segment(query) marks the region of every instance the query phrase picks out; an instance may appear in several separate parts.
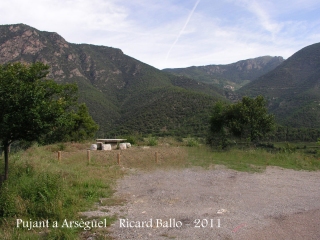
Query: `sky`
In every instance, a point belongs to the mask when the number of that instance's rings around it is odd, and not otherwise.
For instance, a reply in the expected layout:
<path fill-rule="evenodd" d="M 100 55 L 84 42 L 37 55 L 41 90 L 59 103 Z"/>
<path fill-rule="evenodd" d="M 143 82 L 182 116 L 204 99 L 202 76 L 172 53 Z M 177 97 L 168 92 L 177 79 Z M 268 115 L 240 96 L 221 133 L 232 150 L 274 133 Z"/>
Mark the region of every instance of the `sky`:
<path fill-rule="evenodd" d="M 69 42 L 74 43 L 84 43 L 107 46 L 121 49 L 125 54 L 160 69 L 232 63 L 241 60 L 267 55 L 287 58 L 302 48 L 320 41 L 320 0 L 172 0 L 39 0 L 11 0 L 0 2 L 0 24 L 10 24 L 23 23 L 42 31 L 56 32 Z"/>

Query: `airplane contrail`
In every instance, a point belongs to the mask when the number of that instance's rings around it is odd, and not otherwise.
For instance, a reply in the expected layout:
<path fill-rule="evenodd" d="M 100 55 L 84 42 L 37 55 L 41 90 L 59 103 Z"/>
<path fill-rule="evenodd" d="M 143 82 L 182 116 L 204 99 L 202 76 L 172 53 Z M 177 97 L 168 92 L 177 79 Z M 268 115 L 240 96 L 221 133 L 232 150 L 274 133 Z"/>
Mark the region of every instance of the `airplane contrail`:
<path fill-rule="evenodd" d="M 184 31 L 190 20 L 197 6 L 201 0 L 197 0 L 197 1 L 194 6 L 187 19 L 183 27 L 179 33 L 177 37 L 172 45 L 169 50 L 167 54 L 166 59 L 167 60 L 173 48 L 178 41 L 180 37 Z"/>

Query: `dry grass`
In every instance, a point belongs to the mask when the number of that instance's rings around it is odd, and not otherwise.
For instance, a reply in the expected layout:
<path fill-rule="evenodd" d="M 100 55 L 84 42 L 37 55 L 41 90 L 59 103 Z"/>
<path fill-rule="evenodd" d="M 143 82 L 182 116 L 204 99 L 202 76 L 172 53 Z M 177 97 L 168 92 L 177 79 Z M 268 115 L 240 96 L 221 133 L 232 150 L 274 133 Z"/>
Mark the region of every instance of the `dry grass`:
<path fill-rule="evenodd" d="M 69 144 L 64 151 L 61 151 L 61 161 L 59 164 L 67 166 L 71 164 L 73 167 L 77 166 L 81 167 L 87 165 L 87 170 L 94 171 L 106 171 L 106 169 L 100 167 L 105 167 L 118 166 L 118 154 L 120 154 L 120 167 L 129 168 L 136 168 L 142 170 L 153 170 L 157 168 L 168 168 L 183 167 L 187 165 L 186 158 L 187 160 L 187 150 L 183 147 L 157 146 L 150 147 L 146 146 L 140 146 L 134 147 L 124 150 L 100 151 L 90 151 L 90 162 L 88 161 L 87 154 L 87 144 L 78 145 L 75 147 L 73 143 L 70 147 Z M 50 159 L 57 161 L 57 152 L 52 152 L 50 155 Z M 52 150 L 50 146 L 46 148 Z M 157 154 L 157 163 L 156 160 L 156 152 Z M 99 169 L 94 168 L 99 167 Z"/>
<path fill-rule="evenodd" d="M 151 171 L 160 168 L 174 168 L 185 167 L 187 164 L 187 152 L 184 147 L 174 146 L 166 144 L 151 147 L 137 146 L 124 150 L 100 151 L 90 151 L 90 161 L 88 161 L 87 152 L 90 143 L 63 143 L 40 147 L 35 145 L 23 152 L 10 155 L 10 166 L 14 171 L 19 165 L 22 170 L 27 166 L 31 167 L 37 173 L 47 173 L 58 174 L 61 179 L 61 183 L 65 185 L 66 194 L 73 203 L 67 208 L 63 205 L 64 215 L 60 219 L 79 219 L 78 213 L 87 210 L 96 208 L 94 203 L 100 202 L 100 204 L 111 206 L 124 204 L 125 199 L 119 199 L 113 197 L 114 186 L 117 180 L 132 169 L 138 169 L 144 171 Z M 7 223 L 3 222 L 1 228 L 6 228 L 7 230 L 0 234 L 0 238 L 14 239 L 21 236 L 33 235 L 36 239 L 37 232 L 30 233 L 22 229 L 16 229 L 14 226 L 15 217 L 11 218 L 6 218 Z M 51 229 L 47 234 L 52 237 L 60 236 L 60 239 L 71 237 L 76 233 L 62 229 Z M 19 213 L 16 217 L 29 219 L 30 216 Z M 58 151 L 61 151 L 61 161 L 58 161 Z M 118 165 L 118 154 L 120 154 L 120 165 Z M 77 230 L 80 235 L 82 230 Z M 14 182 L 19 183 L 18 178 Z M 156 163 L 156 152 L 158 161 Z M 54 218 L 49 221 L 58 220 Z M 52 202 L 52 206 L 57 205 Z M 96 231 L 100 232 L 101 228 Z M 112 221 L 112 217 L 108 220 Z M 44 216 L 39 216 L 40 219 Z"/>
<path fill-rule="evenodd" d="M 171 168 L 182 167 L 186 166 L 187 153 L 184 147 L 166 147 L 158 146 L 156 147 L 139 147 L 127 149 L 120 152 L 120 163 L 122 167 L 129 168 L 137 168 L 143 170 L 154 170 L 157 168 Z"/>
<path fill-rule="evenodd" d="M 140 145 L 124 150 L 100 151 L 90 151 L 90 163 L 87 158 L 87 150 L 91 143 L 71 143 L 55 144 L 42 147 L 34 146 L 25 151 L 10 156 L 10 167 L 23 166 L 31 166 L 38 172 L 43 172 L 58 173 L 61 177 L 64 183 L 68 185 L 68 194 L 73 196 L 73 202 L 79 200 L 70 211 L 74 214 L 92 208 L 94 202 L 100 201 L 101 204 L 111 206 L 124 204 L 125 199 L 117 199 L 112 196 L 116 180 L 120 178 L 133 169 L 138 169 L 144 171 L 152 171 L 160 168 L 164 169 L 181 168 L 192 166 L 210 167 L 211 165 L 220 164 L 225 165 L 231 168 L 244 171 L 260 171 L 269 165 L 276 165 L 284 167 L 315 170 L 320 168 L 319 160 L 312 157 L 296 154 L 275 154 L 269 153 L 263 150 L 254 150 L 246 151 L 234 150 L 227 152 L 213 152 L 209 149 L 203 146 L 197 147 L 186 147 L 186 142 L 178 142 L 173 139 L 158 139 L 158 146 L 144 146 Z M 13 221 L 4 219 L 8 223 L 3 223 L 1 230 L 6 229 L 3 234 L 0 231 L 0 237 L 11 239 L 21 235 L 29 236 L 31 233 L 25 231 L 19 232 L 14 226 Z M 62 151 L 61 162 L 58 161 L 58 151 Z M 68 236 L 69 233 L 58 233 L 62 236 Z M 120 165 L 118 165 L 118 154 L 120 154 Z M 74 220 L 78 217 L 74 215 Z M 20 239 L 30 239 L 28 237 Z M 24 216 L 26 219 L 30 216 Z"/>

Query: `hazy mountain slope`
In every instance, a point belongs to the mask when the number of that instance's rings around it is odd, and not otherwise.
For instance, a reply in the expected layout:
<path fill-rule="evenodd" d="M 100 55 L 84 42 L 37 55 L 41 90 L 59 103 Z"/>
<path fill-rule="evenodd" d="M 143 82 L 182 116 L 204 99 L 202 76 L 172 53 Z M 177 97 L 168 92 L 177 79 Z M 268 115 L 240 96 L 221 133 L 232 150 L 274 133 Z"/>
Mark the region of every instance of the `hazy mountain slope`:
<path fill-rule="evenodd" d="M 198 66 L 194 66 L 186 68 L 166 69 L 162 70 L 164 71 L 173 73 L 173 74 L 186 76 L 202 82 L 215 84 L 220 87 L 225 87 L 228 85 L 233 87 L 237 89 L 251 81 L 268 72 L 272 70 L 276 67 L 283 62 L 283 57 L 278 57 L 265 56 L 256 58 L 239 61 L 235 63 L 224 65 L 216 65 Z"/>
<path fill-rule="evenodd" d="M 137 94 L 130 99 L 130 101 L 123 103 L 127 106 L 125 107 L 120 120 L 119 128 L 128 129 L 128 125 L 140 132 L 162 134 L 160 133 L 178 135 L 193 135 L 204 136 L 208 131 L 208 120 L 212 109 L 211 107 L 214 102 L 212 97 L 204 94 L 195 94 L 187 90 L 176 87 L 168 87 L 164 88 L 156 88 L 149 91 L 142 91 L 141 94 Z M 142 103 L 137 106 L 136 102 Z"/>
<path fill-rule="evenodd" d="M 320 81 L 320 42 L 306 47 L 297 52 L 272 71 L 264 75 L 240 89 L 237 93 L 244 95 L 256 96 L 260 94 L 266 96 L 269 100 L 271 110 L 276 116 L 281 123 L 297 127 L 320 127 L 320 93 L 319 89 Z"/>
<path fill-rule="evenodd" d="M 74 82 L 78 84 L 80 93 L 80 101 L 86 103 L 95 121 L 99 123 L 102 136 L 120 129 L 124 132 L 133 131 L 146 132 L 145 125 L 156 126 L 167 126 L 167 132 L 175 129 L 169 123 L 173 121 L 189 121 L 189 119 L 197 119 L 197 123 L 208 119 L 203 120 L 201 112 L 197 115 L 183 107 L 178 106 L 170 112 L 163 110 L 168 108 L 168 102 L 181 102 L 193 109 L 197 107 L 205 112 L 209 111 L 213 103 L 218 99 L 224 99 L 222 91 L 215 88 L 188 78 L 182 78 L 161 71 L 124 54 L 121 50 L 109 47 L 84 44 L 75 44 L 69 43 L 56 33 L 40 31 L 24 24 L 0 25 L 0 64 L 17 61 L 30 62 L 41 61 L 50 65 L 50 77 L 59 82 Z M 160 116 L 156 118 L 148 118 L 148 112 L 157 112 Z M 198 102 L 206 98 L 206 103 L 200 108 Z M 167 94 L 169 88 L 171 100 L 166 100 Z M 197 128 L 193 128 L 190 134 L 197 132 Z M 140 125 L 133 123 L 138 121 Z M 200 100 L 193 100 L 199 98 Z"/>

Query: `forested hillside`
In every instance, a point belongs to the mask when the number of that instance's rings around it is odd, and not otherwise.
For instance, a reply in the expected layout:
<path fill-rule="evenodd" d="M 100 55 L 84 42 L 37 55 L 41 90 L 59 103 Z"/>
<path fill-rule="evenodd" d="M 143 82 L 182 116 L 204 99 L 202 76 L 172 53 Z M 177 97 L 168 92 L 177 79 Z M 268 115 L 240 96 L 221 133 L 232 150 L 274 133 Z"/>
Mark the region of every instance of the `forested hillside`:
<path fill-rule="evenodd" d="M 265 96 L 269 102 L 269 108 L 276 116 L 277 120 L 279 123 L 293 127 L 297 127 L 320 128 L 320 92 L 319 88 L 320 84 L 320 42 L 306 47 L 297 52 L 272 71 L 264 75 L 240 89 L 237 93 L 244 95 L 254 96 L 261 95 Z"/>
<path fill-rule="evenodd" d="M 277 122 L 285 126 L 300 128 L 320 128 L 320 95 L 319 91 L 320 71 L 320 47 L 319 43 L 304 48 L 285 61 L 280 57 L 272 57 L 268 56 L 245 60 L 226 65 L 212 65 L 179 69 L 166 69 L 162 71 L 124 54 L 121 50 L 110 47 L 85 44 L 73 44 L 68 42 L 56 33 L 41 31 L 23 24 L 0 26 L 0 64 L 19 61 L 29 63 L 40 61 L 50 66 L 50 72 L 49 77 L 60 83 L 77 83 L 80 92 L 79 101 L 86 103 L 93 118 L 100 126 L 98 136 L 103 137 L 134 133 L 174 135 L 202 135 L 207 132 L 209 125 L 209 117 L 214 103 L 219 100 L 228 102 L 238 100 L 244 95 L 252 96 L 263 95 L 268 101 L 269 110 L 275 114 Z M 231 92 L 232 87 L 241 89 Z"/>
<path fill-rule="evenodd" d="M 79 86 L 80 96 L 79 101 L 86 103 L 93 118 L 100 126 L 99 136 L 105 136 L 133 132 L 147 133 L 152 132 L 170 134 L 174 133 L 199 134 L 199 124 L 203 130 L 208 127 L 208 117 L 212 104 L 219 99 L 224 99 L 224 91 L 216 87 L 185 77 L 181 77 L 166 73 L 126 55 L 119 49 L 109 47 L 84 44 L 73 44 L 68 42 L 56 33 L 40 31 L 24 24 L 0 26 L 0 64 L 19 61 L 32 63 L 38 61 L 44 62 L 51 67 L 49 77 L 60 83 L 75 82 Z"/>

